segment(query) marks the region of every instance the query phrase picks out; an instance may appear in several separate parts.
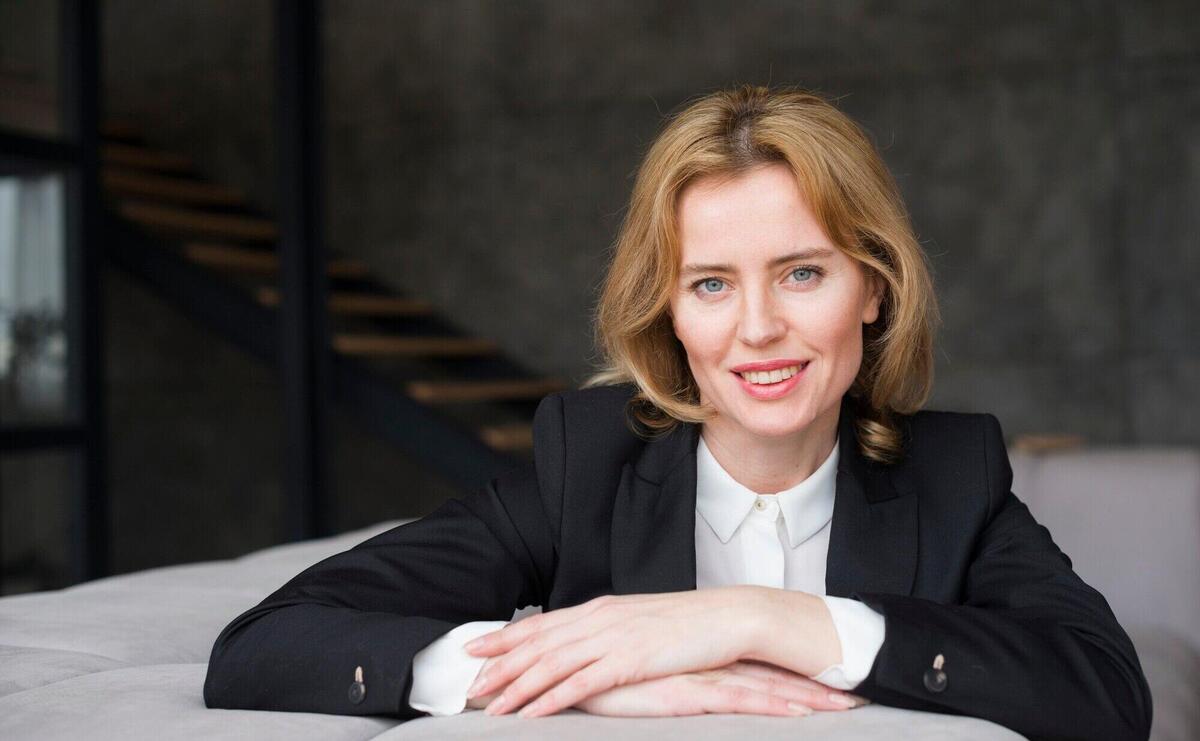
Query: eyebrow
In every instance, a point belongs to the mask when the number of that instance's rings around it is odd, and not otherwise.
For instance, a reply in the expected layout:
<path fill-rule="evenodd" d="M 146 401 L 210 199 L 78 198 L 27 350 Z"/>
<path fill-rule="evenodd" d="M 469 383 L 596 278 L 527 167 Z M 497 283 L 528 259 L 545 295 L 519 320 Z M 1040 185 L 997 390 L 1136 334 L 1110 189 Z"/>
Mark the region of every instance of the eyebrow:
<path fill-rule="evenodd" d="M 771 268 L 782 264 L 798 260 L 805 260 L 819 258 L 827 258 L 833 256 L 833 250 L 820 247 L 814 247 L 798 251 L 774 258 L 768 263 Z M 721 272 L 732 273 L 735 269 L 729 264 L 688 264 L 682 267 L 681 277 L 689 276 L 698 273 Z"/>

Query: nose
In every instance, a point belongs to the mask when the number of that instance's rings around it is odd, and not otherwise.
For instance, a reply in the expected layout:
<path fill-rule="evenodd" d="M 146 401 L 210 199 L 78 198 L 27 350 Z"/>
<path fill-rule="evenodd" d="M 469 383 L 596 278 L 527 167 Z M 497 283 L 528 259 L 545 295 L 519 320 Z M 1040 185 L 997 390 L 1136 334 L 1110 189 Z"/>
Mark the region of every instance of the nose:
<path fill-rule="evenodd" d="M 786 324 L 780 310 L 777 299 L 770 289 L 747 289 L 743 294 L 738 334 L 741 341 L 747 345 L 754 347 L 766 346 L 783 337 L 786 332 Z"/>

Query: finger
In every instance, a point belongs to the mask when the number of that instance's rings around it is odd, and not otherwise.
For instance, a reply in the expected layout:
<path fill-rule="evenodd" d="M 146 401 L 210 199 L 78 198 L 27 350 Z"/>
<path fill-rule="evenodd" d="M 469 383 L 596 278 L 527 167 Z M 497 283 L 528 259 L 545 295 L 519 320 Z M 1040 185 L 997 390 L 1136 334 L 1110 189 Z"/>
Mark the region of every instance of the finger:
<path fill-rule="evenodd" d="M 502 691 L 513 681 L 521 676 L 545 654 L 552 655 L 556 653 L 556 649 L 547 647 L 547 636 L 543 634 L 536 634 L 515 649 L 489 658 L 490 666 L 485 664 L 468 690 L 467 697 L 472 698 Z"/>
<path fill-rule="evenodd" d="M 812 714 L 812 708 L 798 702 L 779 696 L 756 691 L 736 685 L 711 685 L 704 702 L 705 711 L 709 713 L 743 713 L 784 716 L 804 716 Z"/>
<path fill-rule="evenodd" d="M 464 649 L 469 653 L 476 656 L 490 656 L 507 652 L 538 632 L 570 623 L 594 611 L 615 598 L 605 595 L 575 606 L 535 614 L 478 637 L 464 645 Z"/>
<path fill-rule="evenodd" d="M 518 715 L 528 718 L 554 714 L 560 710 L 574 706 L 592 696 L 613 688 L 616 684 L 608 659 L 600 659 L 578 670 L 522 708 Z"/>
<path fill-rule="evenodd" d="M 842 693 L 826 688 L 816 689 L 796 684 L 788 679 L 781 680 L 772 678 L 742 677 L 735 675 L 721 682 L 727 685 L 740 685 L 761 693 L 800 703 L 815 710 L 830 711 L 848 710 L 856 706 L 856 702 Z"/>
<path fill-rule="evenodd" d="M 673 593 L 651 594 L 616 595 L 602 595 L 582 604 L 532 615 L 480 636 L 462 646 L 470 654 L 476 656 L 491 656 L 505 653 L 540 631 L 569 624 L 608 606 L 662 601 L 672 598 Z"/>
<path fill-rule="evenodd" d="M 782 668 L 742 665 L 736 663 L 728 666 L 727 681 L 735 682 L 739 679 L 753 680 L 756 684 L 746 684 L 756 690 L 779 695 L 787 699 L 797 701 L 818 710 L 847 710 L 867 703 L 863 699 L 833 688 Z"/>
<path fill-rule="evenodd" d="M 497 661 L 497 657 L 490 657 L 485 660 L 482 665 L 466 695 L 466 706 L 475 709 L 482 709 L 493 700 L 496 693 L 475 691 L 481 684 L 481 678 L 485 676 L 489 669 Z"/>
<path fill-rule="evenodd" d="M 544 657 L 556 655 L 567 646 L 595 633 L 597 629 L 588 621 L 577 621 L 563 625 L 548 627 L 531 635 L 524 641 L 506 652 L 489 658 L 490 666 L 486 664 L 467 693 L 468 698 L 502 690 L 511 682 L 527 673 L 533 665 Z"/>
<path fill-rule="evenodd" d="M 506 652 L 535 632 L 551 622 L 545 616 L 552 614 L 556 616 L 560 611 L 556 610 L 551 612 L 534 615 L 477 637 L 463 646 L 467 653 L 476 656 L 495 656 Z"/>
<path fill-rule="evenodd" d="M 772 664 L 749 660 L 740 660 L 725 666 L 729 671 L 752 676 L 770 677 L 793 680 L 797 683 L 817 689 L 833 689 L 823 684 L 796 672 Z"/>
<path fill-rule="evenodd" d="M 564 647 L 560 650 L 544 654 L 512 681 L 486 710 L 490 714 L 501 714 L 518 709 L 552 687 L 572 676 L 598 660 L 604 655 L 589 641 L 578 641 Z M 615 683 L 610 681 L 607 687 Z"/>
<path fill-rule="evenodd" d="M 867 701 L 797 673 L 775 665 L 755 662 L 739 661 L 724 667 L 732 674 L 760 677 L 773 681 L 777 684 L 810 689 L 817 694 L 833 692 L 847 696 L 865 704 Z"/>

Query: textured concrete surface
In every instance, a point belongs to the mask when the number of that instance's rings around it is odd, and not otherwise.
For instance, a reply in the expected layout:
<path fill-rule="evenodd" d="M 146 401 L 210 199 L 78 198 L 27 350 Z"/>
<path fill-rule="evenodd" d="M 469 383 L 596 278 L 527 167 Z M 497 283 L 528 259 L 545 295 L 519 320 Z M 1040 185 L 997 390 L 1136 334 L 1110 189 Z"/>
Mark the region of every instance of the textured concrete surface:
<path fill-rule="evenodd" d="M 1200 426 L 1153 399 L 1194 398 L 1196 381 L 1186 373 L 1200 355 L 1200 335 L 1184 320 L 1195 313 L 1200 272 L 1195 256 L 1195 106 L 1200 27 L 1184 3 L 1021 3 L 987 7 L 920 3 L 888 8 L 871 3 L 610 3 L 603 6 L 526 1 L 498 5 L 363 2 L 328 6 L 330 243 L 362 253 L 397 285 L 429 297 L 462 324 L 494 337 L 536 367 L 581 381 L 593 360 L 588 317 L 639 157 L 658 129 L 662 113 L 709 89 L 741 81 L 801 84 L 827 93 L 872 133 L 899 182 L 934 267 L 945 320 L 938 347 L 938 381 L 930 407 L 993 411 L 1010 432 L 1077 432 L 1096 442 L 1200 443 Z"/>
<path fill-rule="evenodd" d="M 265 0 L 214 0 L 147 3 L 111 0 L 102 3 L 102 77 L 105 87 L 104 102 L 109 114 L 145 125 L 149 139 L 191 155 L 198 171 L 253 195 L 255 201 L 268 209 L 275 203 L 276 161 L 274 106 L 275 71 L 271 3 Z"/>

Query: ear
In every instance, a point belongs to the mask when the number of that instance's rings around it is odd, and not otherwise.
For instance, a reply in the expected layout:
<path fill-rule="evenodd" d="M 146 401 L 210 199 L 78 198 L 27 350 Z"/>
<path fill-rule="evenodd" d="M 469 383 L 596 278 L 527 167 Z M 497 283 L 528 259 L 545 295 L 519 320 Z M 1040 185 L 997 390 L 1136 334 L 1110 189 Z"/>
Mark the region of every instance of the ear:
<path fill-rule="evenodd" d="M 884 284 L 882 278 L 872 271 L 868 274 L 868 286 L 869 294 L 864 304 L 862 316 L 862 322 L 865 324 L 872 324 L 878 319 L 880 307 L 884 293 Z"/>

